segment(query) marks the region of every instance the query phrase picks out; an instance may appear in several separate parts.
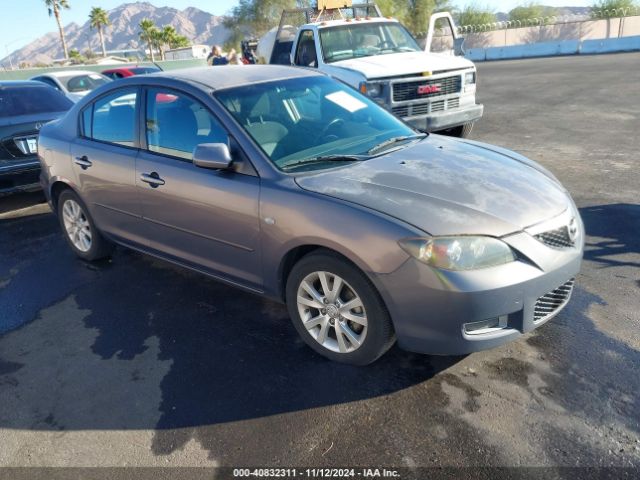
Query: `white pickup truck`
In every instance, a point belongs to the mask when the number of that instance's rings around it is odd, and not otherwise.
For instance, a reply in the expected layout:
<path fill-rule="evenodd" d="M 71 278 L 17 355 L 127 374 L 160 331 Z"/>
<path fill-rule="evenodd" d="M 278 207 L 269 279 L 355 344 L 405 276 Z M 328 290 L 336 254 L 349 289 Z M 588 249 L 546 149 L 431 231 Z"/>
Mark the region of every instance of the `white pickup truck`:
<path fill-rule="evenodd" d="M 284 11 L 279 26 L 266 34 L 258 43 L 257 54 L 259 62 L 292 65 L 317 69 L 348 84 L 366 94 L 390 111 L 421 131 L 436 131 L 458 136 L 467 136 L 475 122 L 483 116 L 483 105 L 476 104 L 476 91 L 477 73 L 473 63 L 461 56 L 463 38 L 459 38 L 452 16 L 447 13 L 434 14 L 431 19 L 425 49 L 421 48 L 416 40 L 401 23 L 394 19 L 383 17 L 375 4 L 369 3 L 328 10 L 313 8 Z M 439 30 L 449 32 L 449 38 L 434 35 L 436 22 L 448 22 L 447 28 Z M 436 46 L 441 50 L 435 54 Z"/>

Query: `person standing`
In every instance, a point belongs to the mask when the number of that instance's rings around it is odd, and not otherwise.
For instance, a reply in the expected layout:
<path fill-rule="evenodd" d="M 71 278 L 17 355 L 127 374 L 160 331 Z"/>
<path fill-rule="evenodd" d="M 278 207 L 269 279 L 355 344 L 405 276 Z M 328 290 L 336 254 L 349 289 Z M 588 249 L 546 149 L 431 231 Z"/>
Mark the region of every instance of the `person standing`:
<path fill-rule="evenodd" d="M 216 45 L 213 49 L 212 53 L 213 53 L 211 65 L 214 66 L 226 65 L 230 62 L 229 61 L 227 57 L 223 55 L 222 50 L 220 46 Z"/>

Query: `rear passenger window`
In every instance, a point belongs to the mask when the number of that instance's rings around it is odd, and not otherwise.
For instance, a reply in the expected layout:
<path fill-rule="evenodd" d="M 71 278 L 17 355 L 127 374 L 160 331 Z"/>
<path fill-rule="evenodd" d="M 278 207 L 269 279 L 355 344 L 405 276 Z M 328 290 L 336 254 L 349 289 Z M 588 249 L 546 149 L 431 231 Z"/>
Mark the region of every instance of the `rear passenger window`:
<path fill-rule="evenodd" d="M 193 151 L 197 145 L 205 143 L 220 143 L 229 144 L 227 133 L 217 120 L 202 104 L 188 96 L 173 91 L 160 89 L 149 89 L 147 97 L 146 126 L 146 134 L 148 149 L 151 151 L 188 160 L 192 160 Z"/>
<path fill-rule="evenodd" d="M 92 105 L 83 111 L 82 118 L 84 136 L 96 140 L 131 147 L 135 147 L 135 128 L 136 120 L 135 109 L 137 93 L 134 89 L 118 90 L 112 94 L 101 98 Z"/>

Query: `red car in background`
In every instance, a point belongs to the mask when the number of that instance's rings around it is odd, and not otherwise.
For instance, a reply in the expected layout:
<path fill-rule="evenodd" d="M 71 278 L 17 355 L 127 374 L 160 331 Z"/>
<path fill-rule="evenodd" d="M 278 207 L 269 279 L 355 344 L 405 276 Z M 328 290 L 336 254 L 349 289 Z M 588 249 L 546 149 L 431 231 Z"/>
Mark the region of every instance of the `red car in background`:
<path fill-rule="evenodd" d="M 114 80 L 128 77 L 136 75 L 146 74 L 160 72 L 161 70 L 160 68 L 152 66 L 136 66 L 134 67 L 122 67 L 110 69 L 100 72 L 104 75 Z"/>

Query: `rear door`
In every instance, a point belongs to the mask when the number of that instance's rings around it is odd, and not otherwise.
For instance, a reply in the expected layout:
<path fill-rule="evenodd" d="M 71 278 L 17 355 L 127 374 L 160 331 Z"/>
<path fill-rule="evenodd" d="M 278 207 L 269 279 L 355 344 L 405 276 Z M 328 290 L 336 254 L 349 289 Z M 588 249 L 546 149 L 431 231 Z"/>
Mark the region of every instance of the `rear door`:
<path fill-rule="evenodd" d="M 72 162 L 80 192 L 99 228 L 125 241 L 144 245 L 144 239 L 140 236 L 141 224 L 141 213 L 136 191 L 135 170 L 136 158 L 139 152 L 137 110 L 140 99 L 139 89 L 135 87 L 128 87 L 113 91 L 99 98 L 83 110 L 80 117 L 80 134 L 71 147 Z"/>
<path fill-rule="evenodd" d="M 148 88 L 146 94 L 146 115 L 143 142 L 146 146 L 138 156 L 136 178 L 145 227 L 145 234 L 151 247 L 178 261 L 258 290 L 262 290 L 261 265 L 259 242 L 259 203 L 260 181 L 254 170 L 250 168 L 239 171 L 217 171 L 196 167 L 192 162 L 192 154 L 195 147 L 203 143 L 230 143 L 230 138 L 218 120 L 203 103 L 183 92 L 161 88 Z"/>

